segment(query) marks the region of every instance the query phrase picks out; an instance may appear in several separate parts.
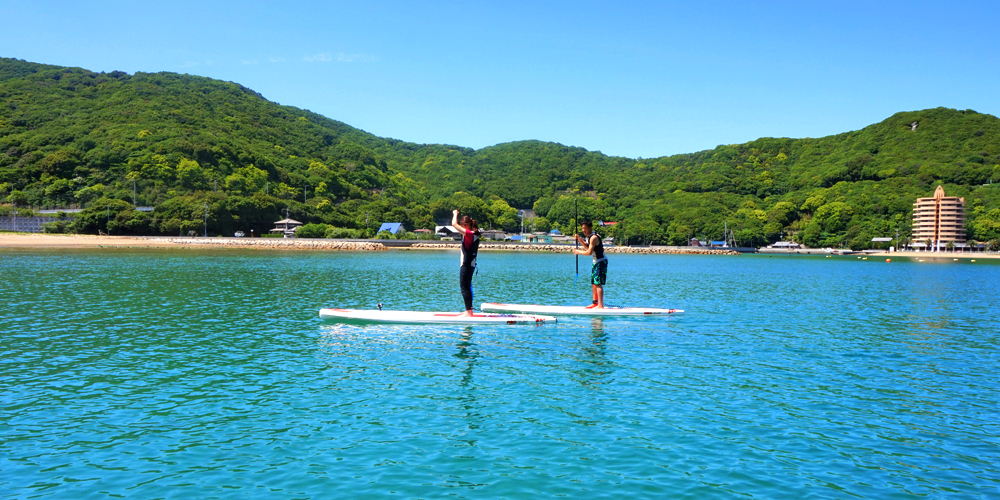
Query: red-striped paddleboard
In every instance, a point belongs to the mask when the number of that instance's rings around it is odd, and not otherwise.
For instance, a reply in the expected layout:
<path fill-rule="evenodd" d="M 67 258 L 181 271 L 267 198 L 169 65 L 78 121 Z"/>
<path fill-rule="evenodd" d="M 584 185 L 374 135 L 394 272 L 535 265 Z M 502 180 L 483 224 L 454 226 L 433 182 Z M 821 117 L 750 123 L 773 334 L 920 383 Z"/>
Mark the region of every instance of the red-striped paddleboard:
<path fill-rule="evenodd" d="M 558 315 L 614 316 L 671 315 L 685 312 L 679 309 L 623 307 L 588 308 L 584 306 L 554 306 L 527 304 L 482 303 L 481 311 L 495 312 Z"/>
<path fill-rule="evenodd" d="M 324 319 L 333 319 L 361 321 L 383 323 L 415 323 L 438 324 L 536 324 L 555 323 L 557 319 L 551 316 L 533 315 L 477 313 L 473 316 L 463 316 L 459 313 L 450 312 L 396 311 L 373 309 L 369 310 L 325 308 L 319 311 L 319 316 Z"/>

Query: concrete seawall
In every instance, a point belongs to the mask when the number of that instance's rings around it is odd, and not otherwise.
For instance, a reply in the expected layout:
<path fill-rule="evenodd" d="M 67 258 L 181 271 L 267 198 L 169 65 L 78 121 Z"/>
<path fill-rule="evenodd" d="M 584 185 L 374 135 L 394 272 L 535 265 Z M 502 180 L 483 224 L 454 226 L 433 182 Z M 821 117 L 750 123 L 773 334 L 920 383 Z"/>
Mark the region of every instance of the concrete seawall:
<path fill-rule="evenodd" d="M 2 216 L 0 219 L 0 230 L 7 231 L 34 233 L 42 233 L 44 223 L 63 221 L 68 221 L 73 220 L 67 217 L 41 216 L 32 216 L 28 217 L 16 216 Z"/>

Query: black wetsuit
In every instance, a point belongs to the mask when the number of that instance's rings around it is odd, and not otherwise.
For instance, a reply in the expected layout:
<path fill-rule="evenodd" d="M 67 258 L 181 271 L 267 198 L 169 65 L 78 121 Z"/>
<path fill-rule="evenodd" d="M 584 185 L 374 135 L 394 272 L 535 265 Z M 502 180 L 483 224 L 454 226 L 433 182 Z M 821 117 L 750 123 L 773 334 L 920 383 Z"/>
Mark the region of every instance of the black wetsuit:
<path fill-rule="evenodd" d="M 460 287 L 465 306 L 465 310 L 471 310 L 473 302 L 472 279 L 475 269 L 480 240 L 478 234 L 460 227 L 455 228 L 460 229 L 463 235 L 460 258 Z"/>

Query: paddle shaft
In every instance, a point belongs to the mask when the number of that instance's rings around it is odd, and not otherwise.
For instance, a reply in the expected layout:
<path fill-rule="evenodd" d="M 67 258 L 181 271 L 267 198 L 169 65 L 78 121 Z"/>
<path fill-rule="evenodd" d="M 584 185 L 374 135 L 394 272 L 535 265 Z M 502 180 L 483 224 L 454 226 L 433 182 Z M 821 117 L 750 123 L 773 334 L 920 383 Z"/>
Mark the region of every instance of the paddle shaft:
<path fill-rule="evenodd" d="M 577 232 L 578 222 L 578 200 L 575 199 L 574 202 L 575 211 L 574 218 L 574 238 L 575 248 L 579 248 L 579 242 Z M 579 274 L 579 255 L 576 255 L 576 271 L 575 284 L 578 280 Z"/>

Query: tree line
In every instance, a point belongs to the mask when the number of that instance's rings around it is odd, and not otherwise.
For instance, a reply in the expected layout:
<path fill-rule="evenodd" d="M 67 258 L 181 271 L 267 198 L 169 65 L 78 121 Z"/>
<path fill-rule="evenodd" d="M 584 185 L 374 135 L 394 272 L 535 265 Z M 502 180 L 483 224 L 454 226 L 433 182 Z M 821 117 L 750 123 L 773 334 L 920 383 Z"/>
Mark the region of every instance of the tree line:
<path fill-rule="evenodd" d="M 619 223 L 600 230 L 631 243 L 681 245 L 693 238 L 720 240 L 726 227 L 741 245 L 758 246 L 789 238 L 811 246 L 868 248 L 871 238 L 911 234 L 912 203 L 943 184 L 948 195 L 966 197 L 969 239 L 988 241 L 1000 238 L 1000 120 L 972 111 L 940 108 L 900 113 L 863 129 L 821 138 L 769 138 L 682 155 L 629 159 L 554 143 L 530 141 L 502 144 L 477 150 L 442 144 L 416 144 L 389 138 L 381 138 L 309 111 L 274 103 L 240 84 L 171 73 L 106 73 L 0 58 L 0 193 L 7 212 L 21 208 L 84 208 L 68 231 L 121 234 L 186 234 L 191 231 L 230 234 L 238 231 L 264 233 L 284 216 L 323 227 L 322 234 L 370 237 L 382 222 L 402 222 L 409 231 L 447 221 L 455 207 L 479 220 L 483 227 L 519 231 L 524 211 L 535 215 L 524 221 L 527 230 L 573 230 L 577 207 L 581 218 Z M 135 210 L 142 206 L 155 207 L 151 212 Z"/>

